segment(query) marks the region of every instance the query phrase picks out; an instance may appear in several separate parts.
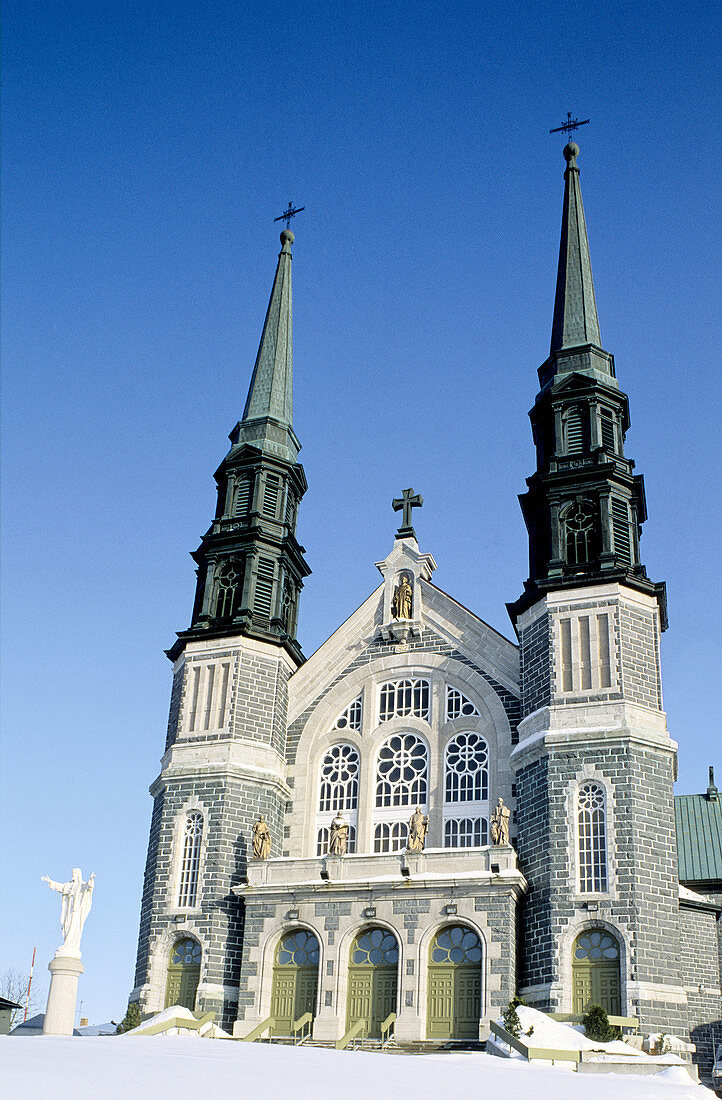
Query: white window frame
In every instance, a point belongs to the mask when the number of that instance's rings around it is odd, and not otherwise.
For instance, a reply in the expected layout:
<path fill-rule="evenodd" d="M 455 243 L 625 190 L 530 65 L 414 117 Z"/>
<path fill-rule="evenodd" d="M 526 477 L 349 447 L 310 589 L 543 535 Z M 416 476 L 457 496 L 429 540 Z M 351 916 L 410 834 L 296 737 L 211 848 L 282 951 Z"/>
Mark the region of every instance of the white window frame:
<path fill-rule="evenodd" d="M 361 762 L 361 753 L 358 746 L 346 741 L 338 741 L 326 747 L 318 765 L 317 774 L 317 783 L 315 829 L 315 854 L 326 854 L 327 848 L 328 836 L 325 837 L 326 845 L 326 851 L 319 853 L 318 849 L 321 844 L 321 830 L 330 830 L 330 826 L 338 811 L 337 808 L 327 809 L 321 809 L 321 792 L 323 784 L 323 768 L 327 757 L 336 749 L 349 748 L 356 754 L 358 764 L 355 777 L 356 788 L 355 803 L 352 807 L 347 803 L 354 800 L 348 797 L 348 791 L 344 795 L 344 805 L 339 808 L 344 819 L 350 826 L 348 842 L 348 852 L 356 851 L 358 831 L 358 811 L 360 792 Z"/>
<path fill-rule="evenodd" d="M 200 912 L 202 905 L 206 857 L 208 845 L 208 810 L 199 799 L 195 797 L 186 802 L 178 813 L 174 828 L 172 852 L 172 872 L 169 878 L 169 894 L 168 911 L 172 914 L 190 914 Z M 185 827 L 188 816 L 196 812 L 201 814 L 203 820 L 198 865 L 196 897 L 195 906 L 183 905 L 179 904 L 185 844 Z"/>

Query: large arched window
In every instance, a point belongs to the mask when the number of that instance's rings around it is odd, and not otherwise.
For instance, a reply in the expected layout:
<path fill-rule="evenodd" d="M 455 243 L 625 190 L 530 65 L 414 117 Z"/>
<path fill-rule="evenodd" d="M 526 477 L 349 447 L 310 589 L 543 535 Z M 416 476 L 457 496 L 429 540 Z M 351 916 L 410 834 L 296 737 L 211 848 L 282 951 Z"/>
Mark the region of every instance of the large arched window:
<path fill-rule="evenodd" d="M 200 811 L 194 810 L 186 814 L 182 838 L 183 849 L 179 881 L 178 899 L 177 903 L 180 908 L 192 908 L 197 905 L 203 828 L 203 816 Z"/>
<path fill-rule="evenodd" d="M 444 847 L 473 847 L 486 845 L 488 840 L 489 760 L 489 752 L 486 740 L 476 731 L 460 731 L 448 742 L 445 753 L 444 816 Z"/>
<path fill-rule="evenodd" d="M 321 765 L 319 796 L 317 818 L 317 836 L 316 855 L 323 855 L 327 853 L 330 836 L 330 824 L 334 816 L 340 811 L 350 827 L 347 841 L 347 850 L 350 854 L 356 850 L 356 829 L 357 825 L 360 758 L 356 748 L 348 744 L 339 744 L 331 746 L 324 756 Z"/>
<path fill-rule="evenodd" d="M 374 852 L 397 851 L 405 847 L 408 835 L 408 818 L 417 805 L 425 812 L 427 804 L 428 773 L 428 751 L 424 742 L 412 732 L 392 735 L 380 747 L 377 766 L 374 823 Z"/>
<path fill-rule="evenodd" d="M 608 888 L 606 831 L 606 810 L 604 789 L 599 783 L 587 782 L 580 787 L 577 797 L 578 856 L 579 889 L 581 893 L 596 892 L 605 892 Z"/>

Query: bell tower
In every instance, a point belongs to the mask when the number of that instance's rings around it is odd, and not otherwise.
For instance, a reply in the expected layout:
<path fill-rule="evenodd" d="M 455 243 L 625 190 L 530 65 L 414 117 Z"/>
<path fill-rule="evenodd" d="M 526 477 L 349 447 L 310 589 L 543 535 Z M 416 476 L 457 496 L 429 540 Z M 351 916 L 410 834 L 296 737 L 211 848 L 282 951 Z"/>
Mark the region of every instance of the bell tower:
<path fill-rule="evenodd" d="M 507 606 L 521 647 L 522 722 L 511 762 L 517 777 L 517 829 L 520 864 L 530 886 L 522 927 L 522 995 L 535 1007 L 578 1013 L 589 1000 L 601 1000 L 610 1012 L 640 1016 L 644 1030 L 685 1031 L 686 1003 L 677 957 L 678 906 L 672 785 L 676 766 L 676 746 L 667 731 L 661 696 L 660 635 L 667 625 L 665 584 L 649 580 L 640 555 L 640 533 L 647 516 L 643 481 L 624 449 L 630 423 L 627 397 L 618 387 L 613 356 L 602 348 L 577 160 L 580 147 L 571 140 L 564 149 L 566 164 L 561 239 L 550 352 L 538 372 L 540 389 L 530 414 L 537 465 L 520 500 L 529 538 L 529 575 L 520 598 Z"/>
<path fill-rule="evenodd" d="M 300 445 L 293 429 L 291 250 L 295 235 L 286 228 L 243 416 L 230 433 L 231 447 L 216 472 L 217 502 L 214 519 L 193 556 L 198 568 L 195 600 L 190 623 L 167 652 L 174 669 L 167 737 L 160 775 L 150 787 L 154 803 L 143 891 L 135 987 L 131 996 L 148 1013 L 180 1000 L 188 1007 L 215 1011 L 217 1022 L 228 1028 L 237 1017 L 238 981 L 243 937 L 243 905 L 230 890 L 245 878 L 254 822 L 263 814 L 270 830 L 272 856 L 281 853 L 285 808 L 292 794 L 286 782 L 286 723 L 289 678 L 304 660 L 296 636 L 299 595 L 309 570 L 296 537 L 297 509 L 307 487 L 303 469 L 297 462 Z"/>

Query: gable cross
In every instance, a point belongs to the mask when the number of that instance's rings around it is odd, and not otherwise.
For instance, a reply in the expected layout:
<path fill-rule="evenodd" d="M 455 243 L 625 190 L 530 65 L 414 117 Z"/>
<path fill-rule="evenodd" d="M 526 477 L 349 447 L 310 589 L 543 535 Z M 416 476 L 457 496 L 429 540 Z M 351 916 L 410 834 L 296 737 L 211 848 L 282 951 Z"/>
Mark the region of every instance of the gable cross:
<path fill-rule="evenodd" d="M 402 538 L 411 537 L 416 538 L 416 534 L 412 524 L 412 508 L 423 506 L 423 497 L 419 494 L 415 494 L 413 488 L 408 488 L 403 490 L 401 498 L 393 498 L 392 503 L 393 511 L 398 511 L 402 510 L 402 525 L 397 532 L 397 537 Z"/>

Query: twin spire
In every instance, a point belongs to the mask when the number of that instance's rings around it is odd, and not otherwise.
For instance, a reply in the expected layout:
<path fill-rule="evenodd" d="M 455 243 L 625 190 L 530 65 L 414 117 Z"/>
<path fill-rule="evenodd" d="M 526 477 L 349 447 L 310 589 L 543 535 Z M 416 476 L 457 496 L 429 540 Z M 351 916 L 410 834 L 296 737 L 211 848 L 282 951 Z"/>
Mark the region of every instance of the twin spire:
<path fill-rule="evenodd" d="M 291 275 L 293 232 L 285 228 L 279 237 L 282 245 L 260 343 L 242 419 L 230 435 L 234 445 L 249 444 L 291 462 L 297 461 L 300 444 L 293 430 L 292 284 Z"/>
<path fill-rule="evenodd" d="M 560 248 L 550 354 L 564 349 L 591 344 L 601 347 L 601 343 L 586 225 L 576 158 L 580 152 L 576 142 L 568 142 L 563 151 L 567 162 Z"/>

